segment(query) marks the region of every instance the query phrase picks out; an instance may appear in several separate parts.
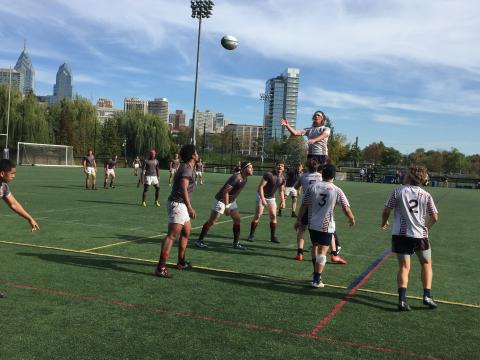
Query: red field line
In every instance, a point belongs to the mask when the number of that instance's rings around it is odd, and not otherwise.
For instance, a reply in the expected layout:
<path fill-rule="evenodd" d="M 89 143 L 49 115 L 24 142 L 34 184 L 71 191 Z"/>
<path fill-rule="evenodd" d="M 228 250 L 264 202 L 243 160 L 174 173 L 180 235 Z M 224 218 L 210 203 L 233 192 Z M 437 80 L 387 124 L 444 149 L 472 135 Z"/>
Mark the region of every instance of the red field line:
<path fill-rule="evenodd" d="M 127 309 L 132 309 L 154 313 L 166 315 L 176 316 L 193 320 L 208 321 L 229 326 L 257 331 L 260 331 L 304 338 L 357 348 L 365 349 L 387 353 L 393 353 L 420 359 L 435 360 L 442 360 L 440 358 L 392 348 L 381 347 L 364 343 L 358 343 L 351 341 L 322 336 L 318 336 L 312 333 L 307 334 L 303 333 L 297 333 L 286 329 L 278 328 L 251 323 L 241 322 L 223 319 L 206 315 L 201 315 L 188 312 L 167 309 L 139 304 L 134 304 L 122 301 L 99 296 L 84 295 L 84 294 L 67 291 L 36 287 L 31 285 L 8 282 L 3 283 L 12 288 L 20 289 L 78 299 L 83 301 L 98 302 L 118 306 Z"/>
<path fill-rule="evenodd" d="M 315 325 L 310 334 L 312 336 L 317 336 L 318 332 L 324 328 L 332 319 L 343 307 L 348 301 L 357 291 L 370 277 L 391 255 L 391 251 L 378 262 L 376 266 L 371 269 L 348 293 L 340 302 L 336 304 L 332 311 L 317 324 Z"/>

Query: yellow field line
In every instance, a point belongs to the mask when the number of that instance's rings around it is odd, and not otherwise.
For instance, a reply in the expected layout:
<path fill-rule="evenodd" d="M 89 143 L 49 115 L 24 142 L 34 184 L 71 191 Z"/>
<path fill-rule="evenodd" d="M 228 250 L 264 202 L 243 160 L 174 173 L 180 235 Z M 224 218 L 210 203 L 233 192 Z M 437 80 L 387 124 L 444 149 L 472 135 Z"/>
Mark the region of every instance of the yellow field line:
<path fill-rule="evenodd" d="M 167 233 L 163 233 L 159 234 L 147 237 L 140 238 L 132 240 L 125 241 L 109 244 L 102 246 L 97 247 L 83 250 L 79 250 L 82 252 L 86 252 L 93 251 L 106 248 L 120 245 L 128 243 L 156 238 L 167 235 L 165 234 Z M 232 219 L 222 221 L 215 224 L 217 225 L 225 223 L 232 221 Z M 203 227 L 203 225 L 192 228 L 191 230 L 195 230 L 199 229 Z M 250 218 L 248 217 L 252 217 L 255 215 L 249 215 L 247 216 L 241 217 L 241 219 Z"/>
<path fill-rule="evenodd" d="M 74 253 L 94 255 L 126 260 L 131 260 L 156 264 L 158 261 L 156 260 L 132 257 L 94 252 L 89 252 L 82 250 L 78 250 L 63 248 L 42 245 L 38 245 L 14 242 L 0 240 L 0 243 L 20 246 L 27 247 L 47 249 Z M 228 273 L 238 275 L 248 275 L 260 278 L 277 278 L 274 276 L 255 273 L 244 273 L 226 269 L 221 269 L 195 265 L 195 269 L 207 270 L 213 272 Z M 434 300 L 438 303 L 473 308 L 480 308 L 480 304 L 473 304 L 437 299 Z M 376 290 L 366 289 L 359 288 L 358 291 L 363 292 L 396 297 L 398 296 L 398 294 Z M 325 284 L 326 287 L 335 288 L 345 290 L 348 288 L 345 286 L 330 284 Z M 410 299 L 422 300 L 422 297 L 412 296 L 406 296 Z M 298 282 L 301 280 L 295 280 L 284 278 L 278 278 L 280 279 L 293 282 Z M 175 263 L 166 263 L 169 265 L 175 265 Z"/>

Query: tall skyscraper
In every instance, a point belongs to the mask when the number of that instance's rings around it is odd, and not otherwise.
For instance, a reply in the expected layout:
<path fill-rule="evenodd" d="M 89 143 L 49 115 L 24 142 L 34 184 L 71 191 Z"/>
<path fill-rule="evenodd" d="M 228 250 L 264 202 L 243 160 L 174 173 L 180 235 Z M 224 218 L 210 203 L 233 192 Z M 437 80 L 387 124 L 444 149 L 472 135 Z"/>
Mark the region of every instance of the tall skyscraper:
<path fill-rule="evenodd" d="M 72 76 L 71 71 L 69 66 L 64 62 L 59 68 L 57 72 L 56 78 L 56 82 L 54 86 L 53 97 L 53 102 L 59 102 L 66 98 L 67 99 L 73 99 Z"/>
<path fill-rule="evenodd" d="M 152 114 L 159 115 L 161 119 L 165 121 L 166 122 L 168 122 L 168 100 L 165 98 L 156 98 L 152 101 L 148 101 L 148 112 Z"/>
<path fill-rule="evenodd" d="M 279 139 L 285 136 L 289 136 L 289 132 L 280 125 L 281 118 L 287 118 L 292 126 L 296 128 L 298 98 L 299 76 L 300 70 L 297 68 L 287 68 L 281 75 L 270 79 L 266 83 L 265 93 L 267 95 L 264 106 L 264 117 L 265 139 L 271 139 L 275 137 Z"/>
<path fill-rule="evenodd" d="M 214 125 L 214 131 L 217 132 L 222 132 L 224 128 L 224 114 L 222 113 L 217 113 L 215 114 Z"/>
<path fill-rule="evenodd" d="M 29 91 L 34 91 L 34 85 L 35 71 L 30 58 L 26 50 L 26 43 L 24 43 L 24 48 L 18 59 L 14 69 L 22 74 L 24 79 L 23 82 L 23 87 L 20 91 L 25 94 Z"/>

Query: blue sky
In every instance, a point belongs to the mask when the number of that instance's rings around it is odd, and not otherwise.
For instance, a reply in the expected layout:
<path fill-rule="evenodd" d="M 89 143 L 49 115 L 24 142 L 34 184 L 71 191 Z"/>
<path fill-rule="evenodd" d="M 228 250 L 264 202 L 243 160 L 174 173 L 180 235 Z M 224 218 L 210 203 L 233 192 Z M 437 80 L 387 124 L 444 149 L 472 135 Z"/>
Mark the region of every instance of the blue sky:
<path fill-rule="evenodd" d="M 418 148 L 450 150 L 453 146 L 466 154 L 480 153 L 480 0 L 294 0 L 216 0 L 212 18 L 203 21 L 198 108 L 224 113 L 226 118 L 240 124 L 248 123 L 261 124 L 264 105 L 258 100 L 267 79 L 278 75 L 288 67 L 300 67 L 298 127 L 308 127 L 314 110 L 321 109 L 331 117 L 337 132 L 345 134 L 350 143 L 358 136 L 361 147 L 380 140 L 406 154 Z M 181 108 L 191 115 L 193 106 L 196 44 L 198 20 L 192 19 L 189 0 L 20 0 L 10 1 L 2 0 L 0 8 L 0 67 L 14 66 L 25 41 L 36 71 L 36 94 L 41 95 L 51 94 L 57 68 L 66 61 L 72 69 L 75 92 L 95 102 L 100 96 L 112 99 L 115 107 L 123 108 L 123 98 L 133 96 L 148 99 L 167 97 L 171 112 Z M 227 34 L 236 36 L 241 44 L 233 52 L 220 47 L 220 37 Z"/>

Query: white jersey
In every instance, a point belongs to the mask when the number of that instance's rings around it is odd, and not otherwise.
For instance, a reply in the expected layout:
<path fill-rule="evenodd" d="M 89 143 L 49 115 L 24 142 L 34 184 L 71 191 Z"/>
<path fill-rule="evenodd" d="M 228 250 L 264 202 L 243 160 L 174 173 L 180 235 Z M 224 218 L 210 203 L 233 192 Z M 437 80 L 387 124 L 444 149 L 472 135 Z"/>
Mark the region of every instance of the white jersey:
<path fill-rule="evenodd" d="M 328 155 L 328 136 L 320 141 L 308 145 L 308 155 Z M 313 139 L 318 137 L 324 133 L 330 134 L 330 128 L 323 126 L 318 127 L 313 127 L 305 129 L 305 135 L 309 139 Z"/>
<path fill-rule="evenodd" d="M 428 238 L 428 230 L 425 223 L 427 213 L 430 215 L 438 213 L 432 197 L 429 193 L 418 186 L 404 185 L 393 190 L 389 195 L 385 204 L 386 208 L 394 209 L 394 223 L 391 234 L 416 238 Z"/>
<path fill-rule="evenodd" d="M 304 193 L 305 193 L 309 186 L 317 182 L 321 182 L 322 181 L 322 177 L 321 173 L 317 172 L 312 173 L 308 172 L 304 172 L 299 178 L 294 186 L 296 188 L 302 187 Z"/>
<path fill-rule="evenodd" d="M 344 209 L 350 207 L 348 200 L 342 190 L 331 182 L 325 182 L 321 181 L 310 185 L 305 192 L 303 203 L 308 205 L 309 219 L 309 229 L 324 232 L 333 233 L 335 232 L 334 209 L 337 204 L 340 204 Z"/>

